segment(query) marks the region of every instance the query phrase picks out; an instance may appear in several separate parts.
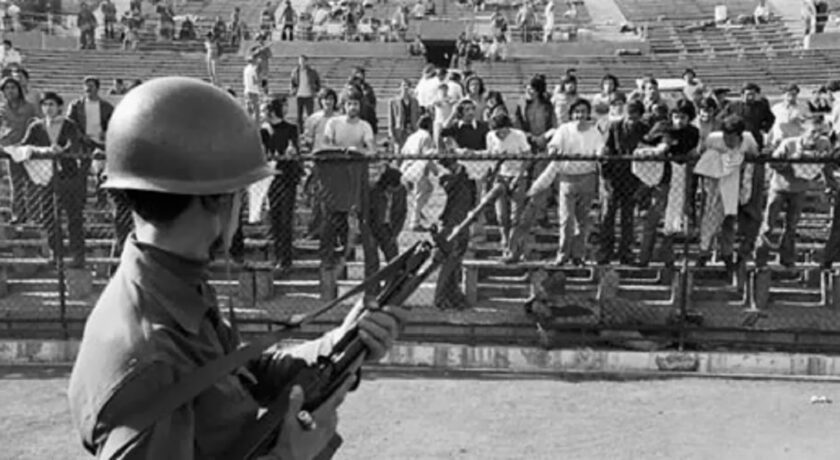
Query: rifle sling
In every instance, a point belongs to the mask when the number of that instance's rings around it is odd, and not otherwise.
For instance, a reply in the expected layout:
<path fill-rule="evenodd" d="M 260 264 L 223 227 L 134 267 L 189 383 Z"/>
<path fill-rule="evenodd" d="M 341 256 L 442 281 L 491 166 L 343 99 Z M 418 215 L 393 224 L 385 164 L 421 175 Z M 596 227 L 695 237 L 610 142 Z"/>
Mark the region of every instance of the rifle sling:
<path fill-rule="evenodd" d="M 237 350 L 204 365 L 160 391 L 158 397 L 151 401 L 141 401 L 131 410 L 126 411 L 126 416 L 120 420 L 119 418 L 110 423 L 111 427 L 128 426 L 140 433 L 152 426 L 163 417 L 173 412 L 181 406 L 191 401 L 222 378 L 259 356 L 267 348 L 288 337 L 289 331 L 310 322 L 346 300 L 364 291 L 372 285 L 380 282 L 398 270 L 400 265 L 407 259 L 417 246 L 415 245 L 370 277 L 343 295 L 309 314 L 295 315 L 288 319 L 278 322 L 281 329 L 271 332 L 268 336 L 260 338 Z"/>

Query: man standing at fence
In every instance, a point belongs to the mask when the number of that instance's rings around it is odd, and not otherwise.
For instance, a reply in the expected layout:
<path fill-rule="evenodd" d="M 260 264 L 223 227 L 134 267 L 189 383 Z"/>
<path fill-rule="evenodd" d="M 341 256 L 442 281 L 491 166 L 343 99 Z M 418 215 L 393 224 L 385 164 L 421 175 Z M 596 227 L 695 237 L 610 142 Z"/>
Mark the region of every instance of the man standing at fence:
<path fill-rule="evenodd" d="M 717 117 L 721 122 L 731 115 L 738 115 L 744 121 L 746 129 L 752 134 L 757 144 L 759 154 L 763 153 L 765 136 L 770 130 L 774 124 L 775 118 L 766 99 L 761 96 L 761 89 L 757 84 L 749 82 L 742 87 L 742 99 L 727 104 Z M 765 164 L 755 162 L 752 175 L 751 195 L 748 201 L 740 206 L 738 216 L 738 233 L 743 237 L 743 244 L 738 247 L 739 264 L 743 262 L 754 253 L 754 244 L 759 235 L 765 203 Z"/>
<path fill-rule="evenodd" d="M 747 155 L 756 155 L 758 151 L 757 143 L 739 116 L 730 116 L 722 121 L 720 130 L 711 132 L 702 144 L 703 150 L 694 170 L 695 174 L 701 177 L 705 196 L 700 231 L 699 254 L 695 265 L 703 268 L 711 258 L 712 239 L 716 236 L 718 241 L 718 258 L 723 261 L 728 272 L 732 272 L 736 266 L 733 258 L 736 233 L 736 223 L 739 204 L 745 203 L 751 195 L 753 164 L 744 162 Z"/>
<path fill-rule="evenodd" d="M 786 267 L 793 267 L 796 262 L 795 242 L 797 225 L 802 211 L 806 192 L 813 189 L 812 184 L 822 175 L 833 180 L 832 169 L 828 164 L 786 163 L 769 163 L 772 172 L 768 194 L 768 202 L 758 240 L 755 261 L 757 266 L 767 265 L 771 248 L 777 246 L 770 241 L 781 210 L 785 209 L 785 220 L 782 238 L 778 246 L 781 264 Z M 825 157 L 831 151 L 831 143 L 825 135 L 825 127 L 822 115 L 810 116 L 804 120 L 804 132 L 799 136 L 784 140 L 773 153 L 773 158 L 800 160 L 798 159 Z"/>
<path fill-rule="evenodd" d="M 576 265 L 582 265 L 585 260 L 591 224 L 590 216 L 592 205 L 598 193 L 598 163 L 590 160 L 582 161 L 557 160 L 552 162 L 536 179 L 528 191 L 528 197 L 534 197 L 551 187 L 555 179 L 558 179 L 558 202 L 559 232 L 558 251 L 554 265 L 561 266 L 570 262 Z M 591 106 L 587 99 L 580 99 L 569 107 L 569 117 L 572 121 L 561 125 L 554 133 L 548 144 L 549 154 L 568 157 L 581 156 L 596 156 L 603 150 L 603 138 L 590 118 L 591 114 Z"/>
<path fill-rule="evenodd" d="M 109 102 L 103 100 L 99 97 L 100 87 L 100 79 L 90 76 L 83 78 L 84 95 L 68 104 L 67 118 L 73 121 L 86 136 L 84 148 L 88 154 L 98 150 L 103 151 L 107 127 L 114 108 Z M 130 213 L 124 204 L 118 203 L 115 217 L 116 247 L 121 248 L 124 241 L 131 229 Z M 94 173 L 97 177 L 97 186 L 103 182 L 102 171 L 104 164 L 104 160 L 93 160 Z M 104 190 L 97 187 L 97 204 L 103 206 L 107 204 L 107 196 Z M 114 253 L 118 254 L 122 251 L 118 249 Z M 81 165 L 86 170 L 88 165 Z"/>
<path fill-rule="evenodd" d="M 321 84 L 320 77 L 317 71 L 309 65 L 307 55 L 299 55 L 298 64 L 291 73 L 290 81 L 291 85 L 290 95 L 295 96 L 297 115 L 296 120 L 300 130 L 303 131 L 304 123 L 307 118 L 313 114 L 314 108 L 314 100 L 321 88 Z"/>
<path fill-rule="evenodd" d="M 5 96 L 0 104 L 0 146 L 7 147 L 19 143 L 23 137 L 29 124 L 37 117 L 39 109 L 25 100 L 23 87 L 20 82 L 12 78 L 6 77 L 0 81 L 0 91 Z M 12 193 L 12 217 L 11 224 L 28 222 L 33 217 L 31 213 L 36 204 L 32 202 L 40 197 L 34 196 L 34 185 L 24 167 L 19 163 L 12 161 L 9 165 Z"/>
<path fill-rule="evenodd" d="M 72 158 L 62 158 L 57 160 L 57 166 L 53 168 L 52 160 L 30 160 L 26 166 L 36 186 L 39 202 L 40 219 L 48 234 L 49 243 L 54 257 L 59 255 L 58 246 L 63 245 L 60 228 L 61 222 L 55 218 L 64 211 L 67 215 L 70 249 L 73 261 L 70 267 L 83 268 L 85 260 L 84 219 L 83 213 L 85 204 L 87 171 L 79 164 L 90 164 L 90 160 L 79 160 Z M 59 95 L 53 92 L 45 92 L 42 97 L 42 111 L 46 117 L 34 121 L 30 124 L 20 144 L 29 148 L 29 152 L 43 155 L 74 154 L 84 153 L 85 135 L 73 121 L 62 116 L 63 100 Z M 57 202 L 60 209 L 54 209 Z"/>
<path fill-rule="evenodd" d="M 296 192 L 302 173 L 302 166 L 296 161 L 292 161 L 300 152 L 298 131 L 296 126 L 284 120 L 286 101 L 284 97 L 276 97 L 262 105 L 262 115 L 265 121 L 260 130 L 263 148 L 269 160 L 276 162 L 277 173 L 271 182 L 268 193 L 271 237 L 273 245 L 273 253 L 277 269 L 284 273 L 291 268 L 293 261 L 293 230 Z"/>
<path fill-rule="evenodd" d="M 346 250 L 353 242 L 348 240 L 348 216 L 351 211 L 356 213 L 364 254 L 366 275 L 372 274 L 380 268 L 376 264 L 376 248 L 371 233 L 367 228 L 367 220 L 366 209 L 369 186 L 367 182 L 369 162 L 363 161 L 344 163 L 326 161 L 316 164 L 317 174 L 320 178 L 322 191 L 322 229 L 320 239 L 321 264 L 324 269 L 331 269 L 336 266 L 335 243 L 340 240 Z M 325 129 L 325 142 L 328 147 L 347 150 L 356 155 L 375 155 L 374 133 L 368 122 L 360 118 L 360 110 L 362 103 L 362 94 L 356 91 L 350 91 L 344 101 L 345 115 L 332 118 L 327 123 Z"/>
<path fill-rule="evenodd" d="M 600 231 L 600 246 L 597 258 L 598 264 L 607 264 L 614 258 L 615 240 L 615 222 L 616 216 L 620 217 L 620 236 L 617 255 L 621 265 L 629 265 L 633 263 L 632 247 L 634 238 L 634 219 L 635 197 L 640 184 L 638 179 L 633 175 L 630 161 L 614 160 L 603 163 L 601 169 L 601 195 L 602 201 Z M 606 142 L 603 152 L 604 157 L 631 156 L 650 128 L 642 119 L 644 107 L 641 101 L 634 100 L 626 105 L 626 115 L 622 120 L 614 122 L 609 126 Z M 621 95 L 613 95 L 613 98 L 621 98 Z"/>

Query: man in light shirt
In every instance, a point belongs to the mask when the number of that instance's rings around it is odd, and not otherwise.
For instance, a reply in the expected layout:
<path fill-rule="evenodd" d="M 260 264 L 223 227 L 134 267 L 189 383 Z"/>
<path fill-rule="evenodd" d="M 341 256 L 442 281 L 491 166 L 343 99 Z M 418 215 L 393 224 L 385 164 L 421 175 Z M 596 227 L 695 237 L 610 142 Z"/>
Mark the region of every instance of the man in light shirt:
<path fill-rule="evenodd" d="M 258 57 L 251 53 L 248 57 L 248 62 L 243 71 L 243 84 L 247 110 L 254 118 L 258 125 L 260 122 L 260 97 L 261 93 L 260 86 L 260 79 L 258 69 Z"/>
<path fill-rule="evenodd" d="M 318 95 L 318 99 L 321 110 L 311 115 L 304 124 L 303 142 L 313 153 L 328 147 L 325 140 L 325 130 L 327 122 L 331 119 L 339 115 L 336 108 L 338 98 L 336 92 L 329 88 L 323 88 Z M 309 196 L 310 204 L 313 210 L 313 215 L 308 226 L 308 234 L 312 236 L 317 235 L 321 225 L 321 207 L 318 202 L 319 196 L 318 184 L 313 175 L 309 174 L 304 184 L 305 195 Z"/>
<path fill-rule="evenodd" d="M 807 103 L 798 99 L 800 90 L 797 84 L 790 84 L 784 90 L 784 98 L 781 102 L 777 103 L 771 108 L 775 121 L 770 131 L 768 144 L 774 148 L 780 144 L 786 139 L 798 136 L 803 133 L 803 123 L 805 119 L 810 113 Z"/>
<path fill-rule="evenodd" d="M 326 124 L 324 138 L 327 146 L 352 150 L 371 155 L 375 153 L 374 135 L 371 125 L 360 117 L 361 100 L 362 96 L 359 92 L 353 91 L 346 96 L 344 103 L 345 114 L 331 118 Z"/>
<path fill-rule="evenodd" d="M 329 88 L 324 88 L 318 94 L 318 101 L 321 109 L 308 117 L 304 124 L 304 135 L 303 133 L 304 144 L 310 147 L 312 151 L 316 151 L 321 150 L 327 147 L 325 140 L 326 125 L 329 120 L 340 114 L 336 111 L 337 97 L 335 91 Z"/>
<path fill-rule="evenodd" d="M 511 235 L 513 228 L 519 225 L 525 202 L 527 187 L 527 170 L 522 160 L 514 160 L 504 159 L 496 175 L 495 181 L 504 185 L 505 190 L 496 201 L 496 208 L 497 218 L 502 228 L 502 239 L 501 243 L 504 249 L 503 258 L 506 260 L 512 256 Z M 513 122 L 507 114 L 497 114 L 491 120 L 491 130 L 487 135 L 487 153 L 491 155 L 526 155 L 531 153 L 531 148 L 527 136 L 523 131 L 513 128 Z"/>
<path fill-rule="evenodd" d="M 433 65 L 427 65 L 424 69 L 423 74 L 416 86 L 415 90 L 415 94 L 419 104 L 425 110 L 430 111 L 433 107 L 433 103 L 437 93 L 437 89 L 440 83 L 439 79 L 437 77 L 437 71 Z"/>
<path fill-rule="evenodd" d="M 558 254 L 554 264 L 561 265 L 571 262 L 576 265 L 582 265 L 585 257 L 591 224 L 590 212 L 594 200 L 597 196 L 598 178 L 598 166 L 596 161 L 553 161 L 534 182 L 527 193 L 528 197 L 534 197 L 551 186 L 559 178 L 558 212 L 560 228 Z M 569 118 L 573 121 L 563 124 L 555 130 L 548 144 L 549 153 L 553 155 L 574 156 L 594 156 L 600 153 L 604 145 L 604 139 L 590 119 L 592 105 L 585 99 L 579 99 L 569 107 Z"/>
<path fill-rule="evenodd" d="M 771 247 L 776 245 L 771 242 L 772 235 L 782 209 L 786 209 L 783 235 L 778 245 L 781 264 L 786 267 L 793 267 L 796 261 L 795 241 L 798 222 L 802 212 L 806 192 L 812 189 L 813 183 L 821 176 L 833 180 L 833 173 L 829 163 L 820 164 L 794 163 L 769 163 L 772 173 L 768 193 L 768 201 L 756 247 L 755 261 L 757 266 L 764 266 L 768 262 Z M 825 133 L 826 129 L 822 115 L 808 117 L 803 120 L 803 130 L 802 135 L 785 139 L 773 152 L 773 158 L 789 159 L 818 158 L 830 154 L 831 144 Z"/>

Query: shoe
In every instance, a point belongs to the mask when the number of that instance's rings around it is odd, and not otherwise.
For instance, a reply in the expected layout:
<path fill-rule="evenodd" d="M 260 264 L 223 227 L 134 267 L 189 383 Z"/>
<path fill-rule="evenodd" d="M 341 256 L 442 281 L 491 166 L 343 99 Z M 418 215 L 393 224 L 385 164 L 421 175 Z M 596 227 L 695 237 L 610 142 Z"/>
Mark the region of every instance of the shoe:
<path fill-rule="evenodd" d="M 703 268 L 707 265 L 711 258 L 710 255 L 706 254 L 700 254 L 695 262 L 695 267 L 699 268 Z"/>
<path fill-rule="evenodd" d="M 631 256 L 623 256 L 619 258 L 619 261 L 620 265 L 629 266 L 637 265 L 635 259 Z"/>
<path fill-rule="evenodd" d="M 583 258 L 577 257 L 576 258 L 572 258 L 571 263 L 572 261 L 572 265 L 579 267 L 581 267 L 585 265 L 585 262 Z"/>

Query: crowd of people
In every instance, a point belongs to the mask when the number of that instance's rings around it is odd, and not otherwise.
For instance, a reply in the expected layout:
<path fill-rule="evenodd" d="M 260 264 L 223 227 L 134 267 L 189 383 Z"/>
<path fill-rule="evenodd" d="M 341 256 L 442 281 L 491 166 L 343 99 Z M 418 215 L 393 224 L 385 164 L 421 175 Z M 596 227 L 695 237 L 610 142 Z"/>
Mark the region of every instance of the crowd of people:
<path fill-rule="evenodd" d="M 778 251 L 783 266 L 796 264 L 796 228 L 807 196 L 818 182 L 833 192 L 838 186 L 831 164 L 820 159 L 832 155 L 840 120 L 840 107 L 833 103 L 840 81 L 830 82 L 807 101 L 794 83 L 785 88 L 782 100 L 772 106 L 755 83 L 744 84 L 737 98 L 704 84 L 690 68 L 685 71 L 678 98 L 664 96 L 652 75 L 627 88 L 613 75 L 603 76 L 598 94 L 580 94 L 575 69 L 568 69 L 551 92 L 546 75 L 533 75 L 516 102 L 509 103 L 477 74 L 427 66 L 417 81 L 403 80 L 387 103 L 387 131 L 380 134 L 376 92 L 366 80 L 365 68 L 355 67 L 343 88 L 328 89 L 305 55 L 289 73 L 287 96 L 273 96 L 267 87 L 270 48 L 256 47 L 243 71 L 243 90 L 240 96 L 259 129 L 266 154 L 280 174 L 249 189 L 243 222 L 261 222 L 266 207 L 271 250 L 278 272 L 288 271 L 295 260 L 293 222 L 303 198 L 313 210 L 306 236 L 318 239 L 324 268 L 340 266 L 342 252 L 361 240 L 367 273 L 378 269 L 380 257 L 394 258 L 401 232 L 454 227 L 492 186 L 503 189 L 492 211 L 483 216 L 481 224 L 496 223 L 501 229 L 502 263 L 514 263 L 533 256 L 534 233 L 551 230 L 547 207 L 557 206 L 558 265 L 611 264 L 646 266 L 652 262 L 675 263 L 674 237 L 681 235 L 699 238 L 700 255 L 692 263 L 709 264 L 717 240 L 717 258 L 731 271 L 752 258 L 758 266 L 768 263 L 771 251 Z M 31 88 L 25 68 L 11 64 L 0 86 L 5 97 L 0 112 L 2 145 L 10 158 L 14 223 L 37 222 L 48 232 L 54 252 L 57 248 L 55 215 L 66 213 L 74 265 L 84 265 L 83 213 L 86 177 L 101 175 L 101 161 L 61 160 L 54 172 L 45 156 L 66 151 L 89 156 L 102 150 L 112 105 L 100 97 L 100 93 L 123 94 L 130 88 L 120 79 L 107 91 L 96 77 L 84 78 L 81 97 L 67 104 L 58 94 Z M 329 162 L 292 162 L 302 153 L 348 150 L 361 157 L 386 152 L 385 145 L 395 154 L 517 155 L 517 159 L 367 161 L 361 169 Z M 114 197 L 116 253 L 132 228 L 126 208 Z M 466 305 L 457 283 L 441 286 L 435 302 L 443 308 L 460 308 Z M 833 225 L 822 262 L 827 268 L 840 254 L 840 225 Z M 815 163 L 753 162 L 751 155 L 788 159 L 819 158 Z M 239 261 L 246 255 L 241 228 L 230 255 Z M 535 154 L 561 155 L 564 160 L 525 161 L 520 157 Z M 438 186 L 446 197 L 442 210 L 429 205 Z M 443 267 L 457 281 L 460 260 Z M 595 256 L 587 250 L 595 226 L 598 236 Z M 775 237 L 780 213 L 785 215 L 782 238 Z M 469 240 L 467 236 L 454 250 L 463 255 Z M 353 177 L 371 173 L 370 184 Z M 98 191 L 98 204 L 108 205 L 106 196 Z M 600 214 L 593 220 L 594 203 L 600 202 Z M 51 190 L 59 190 L 60 200 L 49 199 Z M 655 156 L 662 161 L 644 161 L 643 156 Z M 292 100 L 296 111 L 286 113 Z"/>

